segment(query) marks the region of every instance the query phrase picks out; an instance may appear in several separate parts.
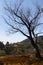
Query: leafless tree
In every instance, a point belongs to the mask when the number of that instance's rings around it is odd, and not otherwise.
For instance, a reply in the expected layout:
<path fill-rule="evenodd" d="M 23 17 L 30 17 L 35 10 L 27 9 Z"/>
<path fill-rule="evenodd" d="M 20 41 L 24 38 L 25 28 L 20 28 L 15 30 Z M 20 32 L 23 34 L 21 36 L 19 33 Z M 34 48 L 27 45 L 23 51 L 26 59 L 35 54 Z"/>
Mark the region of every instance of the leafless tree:
<path fill-rule="evenodd" d="M 27 9 L 26 13 L 25 14 L 22 8 L 21 8 L 23 1 L 21 0 L 21 1 L 18 6 L 17 4 L 15 8 L 10 7 L 7 3 L 5 8 L 6 12 L 7 10 L 9 14 L 7 15 L 10 19 L 10 21 L 7 21 L 6 18 L 4 18 L 5 22 L 11 27 L 10 32 L 14 33 L 15 32 L 20 32 L 29 39 L 30 39 L 31 43 L 35 50 L 37 58 L 39 59 L 43 59 L 42 58 L 40 54 L 40 52 L 38 46 L 36 42 L 36 38 L 38 34 L 34 31 L 37 31 L 39 25 L 40 27 L 43 23 L 42 23 L 38 21 L 40 17 L 41 13 L 42 15 L 43 9 L 41 9 L 38 5 L 36 8 L 36 12 L 33 18 L 31 15 L 31 13 L 30 9 Z M 40 31 L 39 34 L 41 33 Z M 31 17 L 31 18 L 30 19 L 30 17 Z"/>

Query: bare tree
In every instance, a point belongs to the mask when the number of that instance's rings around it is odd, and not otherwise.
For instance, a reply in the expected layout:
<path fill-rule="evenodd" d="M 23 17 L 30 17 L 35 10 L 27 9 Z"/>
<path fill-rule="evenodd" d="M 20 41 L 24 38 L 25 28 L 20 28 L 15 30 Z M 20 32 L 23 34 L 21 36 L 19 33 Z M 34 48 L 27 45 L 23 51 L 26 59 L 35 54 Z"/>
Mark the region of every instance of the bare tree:
<path fill-rule="evenodd" d="M 6 4 L 5 10 L 9 12 L 9 14 L 7 15 L 10 19 L 10 21 L 7 21 L 6 18 L 4 18 L 5 22 L 11 27 L 10 32 L 14 33 L 15 32 L 20 32 L 29 39 L 30 39 L 31 43 L 35 50 L 37 58 L 39 59 L 43 59 L 42 58 L 40 54 L 40 52 L 38 46 L 36 42 L 36 38 L 38 34 L 34 31 L 37 31 L 39 25 L 40 27 L 43 23 L 42 23 L 38 21 L 40 17 L 41 13 L 42 15 L 43 10 L 43 9 L 42 9 L 38 6 L 37 6 L 35 15 L 34 16 L 34 17 L 31 16 L 31 12 L 30 9 L 27 9 L 26 13 L 24 13 L 23 9 L 21 7 L 23 2 L 22 0 L 21 0 L 22 2 L 20 2 L 18 6 L 16 5 L 17 6 L 13 9 L 11 6 L 10 8 L 8 4 Z M 40 31 L 39 34 L 41 33 Z M 30 19 L 30 17 L 31 17 L 31 18 Z M 36 28 L 37 28 L 37 29 L 36 30 Z"/>

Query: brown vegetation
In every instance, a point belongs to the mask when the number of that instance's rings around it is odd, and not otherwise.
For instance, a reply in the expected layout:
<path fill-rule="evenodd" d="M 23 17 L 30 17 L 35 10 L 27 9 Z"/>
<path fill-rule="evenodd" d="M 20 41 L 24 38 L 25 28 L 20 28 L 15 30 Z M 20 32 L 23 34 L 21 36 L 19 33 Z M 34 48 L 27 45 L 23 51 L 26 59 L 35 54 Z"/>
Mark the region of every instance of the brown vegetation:
<path fill-rule="evenodd" d="M 25 55 L 26 56 L 19 55 L 13 56 L 15 55 L 4 56 L 0 57 L 0 63 L 4 63 L 6 65 L 8 62 L 8 65 L 10 64 L 15 65 L 43 65 L 43 61 L 38 61 L 40 60 L 35 59 L 35 55 L 33 54 L 31 54 L 27 56 Z"/>

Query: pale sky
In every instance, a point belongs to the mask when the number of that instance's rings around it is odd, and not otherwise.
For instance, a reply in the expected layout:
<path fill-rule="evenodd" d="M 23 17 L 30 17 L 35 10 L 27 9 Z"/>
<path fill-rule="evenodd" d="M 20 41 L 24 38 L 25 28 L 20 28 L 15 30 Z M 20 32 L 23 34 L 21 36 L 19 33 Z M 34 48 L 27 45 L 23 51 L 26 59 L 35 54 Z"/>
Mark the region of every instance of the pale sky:
<path fill-rule="evenodd" d="M 7 28 L 8 28 L 7 24 L 5 24 L 4 20 L 3 20 L 2 16 L 4 15 L 5 11 L 4 11 L 5 2 L 4 2 L 5 0 L 0 0 L 0 41 L 3 41 L 5 44 L 8 41 L 11 43 L 11 42 L 19 42 L 27 38 L 21 34 L 20 33 L 16 33 L 16 34 L 10 34 L 9 36 L 7 31 L 8 29 Z M 38 3 L 41 7 L 43 7 L 43 0 L 24 0 L 24 7 L 26 9 L 27 6 L 29 6 L 32 9 L 34 10 L 33 8 L 34 8 L 34 5 L 36 5 Z M 11 1 L 13 3 L 13 1 L 15 1 L 15 0 L 6 0 L 8 2 Z M 43 22 L 41 18 L 41 21 Z M 16 0 L 17 1 L 17 0 Z"/>

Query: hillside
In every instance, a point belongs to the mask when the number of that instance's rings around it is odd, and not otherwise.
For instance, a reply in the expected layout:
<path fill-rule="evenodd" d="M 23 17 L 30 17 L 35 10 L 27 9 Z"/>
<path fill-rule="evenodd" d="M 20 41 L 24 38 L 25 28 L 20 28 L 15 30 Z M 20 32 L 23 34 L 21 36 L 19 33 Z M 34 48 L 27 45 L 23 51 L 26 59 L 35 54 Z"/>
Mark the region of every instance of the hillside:
<path fill-rule="evenodd" d="M 7 44 L 6 45 L 4 45 L 4 48 L 3 45 L 2 46 L 0 46 L 0 50 L 3 51 L 0 53 L 0 57 L 1 55 L 12 55 L 13 53 L 14 55 L 27 55 L 31 53 L 34 53 L 34 49 L 29 39 L 26 39 L 22 41 L 17 43 L 10 44 L 7 42 Z M 39 36 L 37 41 L 38 41 L 38 46 L 39 46 L 40 52 L 42 52 L 43 53 L 43 36 Z M 1 44 L 1 43 L 0 44 Z M 3 47 L 3 48 L 2 47 Z M 4 51 L 4 52 L 3 52 Z"/>
<path fill-rule="evenodd" d="M 29 39 L 26 39 L 20 42 L 20 43 L 24 44 L 28 44 L 31 43 Z M 38 39 L 39 40 L 43 41 L 43 36 L 39 36 L 37 37 Z"/>
<path fill-rule="evenodd" d="M 22 41 L 19 43 L 25 44 L 29 44 L 30 42 L 30 40 L 28 39 L 26 39 Z"/>

